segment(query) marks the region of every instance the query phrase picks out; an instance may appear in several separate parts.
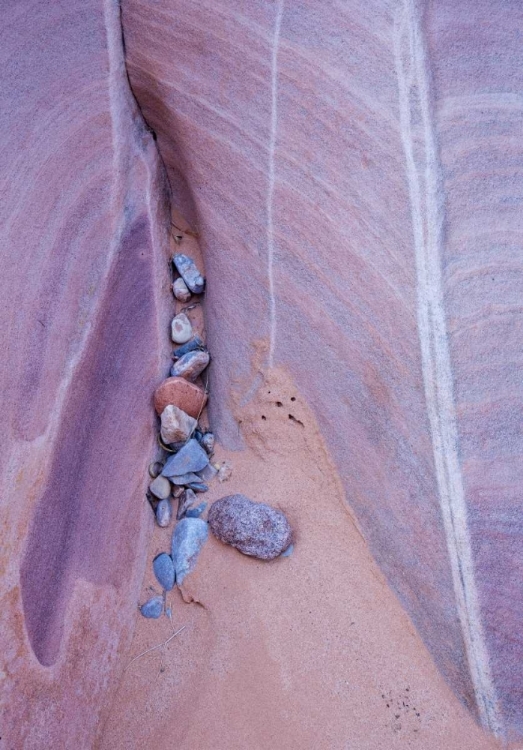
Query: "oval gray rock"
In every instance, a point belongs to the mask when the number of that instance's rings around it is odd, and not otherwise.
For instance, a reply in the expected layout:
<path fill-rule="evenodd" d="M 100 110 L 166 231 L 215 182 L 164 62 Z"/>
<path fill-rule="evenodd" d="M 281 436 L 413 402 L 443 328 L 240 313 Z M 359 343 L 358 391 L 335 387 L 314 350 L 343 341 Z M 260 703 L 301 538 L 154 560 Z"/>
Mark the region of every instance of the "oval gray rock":
<path fill-rule="evenodd" d="M 244 554 L 266 560 L 270 560 L 277 557 L 288 548 L 292 540 L 292 530 L 288 521 L 283 513 L 263 503 L 257 503 L 240 494 L 236 494 L 222 498 L 214 503 L 209 510 L 208 520 L 211 531 L 219 540 L 236 548 Z"/>
<path fill-rule="evenodd" d="M 161 500 L 169 498 L 171 492 L 171 488 L 169 480 L 162 476 L 158 476 L 150 483 L 149 488 L 150 492 L 157 498 Z"/>
<path fill-rule="evenodd" d="M 150 599 L 145 603 L 139 607 L 141 614 L 145 617 L 151 619 L 157 619 L 161 616 L 163 609 L 164 604 L 163 597 L 157 596 Z"/>
<path fill-rule="evenodd" d="M 162 471 L 162 475 L 166 477 L 172 477 L 179 476 L 190 473 L 195 473 L 202 470 L 208 463 L 209 459 L 205 451 L 193 437 L 175 454 L 169 457 Z"/>
<path fill-rule="evenodd" d="M 192 293 L 199 294 L 203 292 L 205 285 L 205 280 L 201 273 L 198 270 L 193 260 L 186 255 L 181 253 L 173 255 L 172 261 L 175 267 L 180 274 L 188 288 Z"/>
<path fill-rule="evenodd" d="M 198 377 L 209 364 L 210 358 L 208 351 L 200 350 L 189 352 L 178 359 L 173 365 L 171 369 L 171 377 L 182 377 L 192 382 Z"/>
<path fill-rule="evenodd" d="M 160 553 L 153 561 L 153 570 L 157 580 L 164 590 L 169 591 L 174 587 L 175 579 L 175 572 L 173 560 L 167 553 Z"/>
<path fill-rule="evenodd" d="M 172 558 L 174 563 L 176 582 L 177 585 L 182 585 L 184 578 L 194 569 L 200 551 L 208 537 L 208 525 L 202 518 L 183 518 L 177 525 L 173 533 L 172 542 Z"/>
<path fill-rule="evenodd" d="M 159 502 L 156 508 L 156 512 L 155 513 L 157 522 L 159 526 L 164 528 L 169 526 L 171 522 L 172 516 L 172 510 L 171 503 L 169 499 L 164 499 Z"/>

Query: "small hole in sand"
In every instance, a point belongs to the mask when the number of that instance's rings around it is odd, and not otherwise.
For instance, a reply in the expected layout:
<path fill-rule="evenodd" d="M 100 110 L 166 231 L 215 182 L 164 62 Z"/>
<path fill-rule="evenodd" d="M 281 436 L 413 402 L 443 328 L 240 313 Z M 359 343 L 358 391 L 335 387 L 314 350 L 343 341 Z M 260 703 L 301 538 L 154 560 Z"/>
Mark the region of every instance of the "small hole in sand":
<path fill-rule="evenodd" d="M 283 405 L 281 401 L 277 401 L 276 403 L 277 407 L 282 407 Z"/>
<path fill-rule="evenodd" d="M 291 401 L 294 402 L 296 401 L 296 397 L 291 397 Z"/>
<path fill-rule="evenodd" d="M 266 416 L 264 415 L 262 415 L 261 418 L 262 420 L 266 420 Z"/>

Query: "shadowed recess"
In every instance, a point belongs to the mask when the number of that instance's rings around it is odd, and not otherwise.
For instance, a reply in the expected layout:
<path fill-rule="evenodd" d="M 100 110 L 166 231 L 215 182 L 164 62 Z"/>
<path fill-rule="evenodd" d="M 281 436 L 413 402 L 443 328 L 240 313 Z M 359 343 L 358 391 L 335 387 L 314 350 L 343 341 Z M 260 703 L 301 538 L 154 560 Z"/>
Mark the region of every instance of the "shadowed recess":
<path fill-rule="evenodd" d="M 21 586 L 26 625 L 33 650 L 42 665 L 51 666 L 57 659 L 63 634 L 67 603 L 76 578 L 82 578 L 99 585 L 121 586 L 135 555 L 131 541 L 137 537 L 140 508 L 133 491 L 143 473 L 135 458 L 148 455 L 151 430 L 150 405 L 135 394 L 150 392 L 157 374 L 153 347 L 157 339 L 153 292 L 151 243 L 147 221 L 142 217 L 135 221 L 124 236 L 111 272 L 100 312 L 83 358 L 73 379 L 62 417 L 48 480 L 34 516 L 21 571 Z"/>

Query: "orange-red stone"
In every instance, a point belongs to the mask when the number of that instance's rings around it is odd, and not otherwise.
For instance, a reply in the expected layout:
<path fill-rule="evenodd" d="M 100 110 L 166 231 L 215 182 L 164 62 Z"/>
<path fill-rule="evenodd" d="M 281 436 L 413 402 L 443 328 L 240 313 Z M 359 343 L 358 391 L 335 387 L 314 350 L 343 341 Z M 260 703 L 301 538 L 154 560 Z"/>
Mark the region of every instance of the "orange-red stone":
<path fill-rule="evenodd" d="M 159 416 L 167 405 L 174 405 L 194 418 L 198 418 L 207 401 L 207 395 L 204 390 L 195 384 L 178 377 L 170 377 L 158 386 L 154 394 L 154 407 Z"/>

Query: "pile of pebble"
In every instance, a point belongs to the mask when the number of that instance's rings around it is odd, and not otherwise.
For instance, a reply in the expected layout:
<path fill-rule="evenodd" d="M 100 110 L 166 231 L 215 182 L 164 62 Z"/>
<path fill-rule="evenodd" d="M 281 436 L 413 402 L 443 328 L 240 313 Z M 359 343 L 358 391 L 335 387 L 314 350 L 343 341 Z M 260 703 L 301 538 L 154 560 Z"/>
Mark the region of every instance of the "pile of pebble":
<path fill-rule="evenodd" d="M 166 592 L 182 584 L 186 576 L 194 569 L 199 554 L 208 537 L 209 528 L 218 539 L 235 547 L 245 554 L 268 560 L 291 552 L 292 530 L 284 514 L 262 503 L 256 503 L 239 494 L 222 498 L 213 504 L 206 520 L 202 517 L 206 509 L 206 502 L 198 502 L 198 494 L 208 491 L 208 482 L 217 476 L 221 482 L 230 476 L 230 467 L 225 463 L 221 466 L 211 464 L 215 441 L 213 432 L 201 428 L 199 421 L 207 401 L 207 390 L 195 382 L 209 365 L 210 354 L 202 339 L 194 333 L 191 322 L 184 311 L 172 318 L 171 339 L 178 346 L 173 352 L 174 361 L 169 377 L 160 384 L 154 394 L 154 406 L 160 421 L 159 441 L 166 457 L 148 467 L 151 478 L 148 494 L 159 527 L 169 527 L 173 519 L 173 503 L 177 501 L 176 524 L 173 532 L 170 553 L 163 552 L 153 559 L 153 572 L 163 591 L 162 596 L 155 596 L 140 606 L 141 615 L 148 618 L 159 618 L 165 609 Z M 193 260 L 183 253 L 176 253 L 171 260 L 177 277 L 172 286 L 174 297 L 182 303 L 188 303 L 193 295 L 201 295 L 205 288 L 205 280 Z"/>

